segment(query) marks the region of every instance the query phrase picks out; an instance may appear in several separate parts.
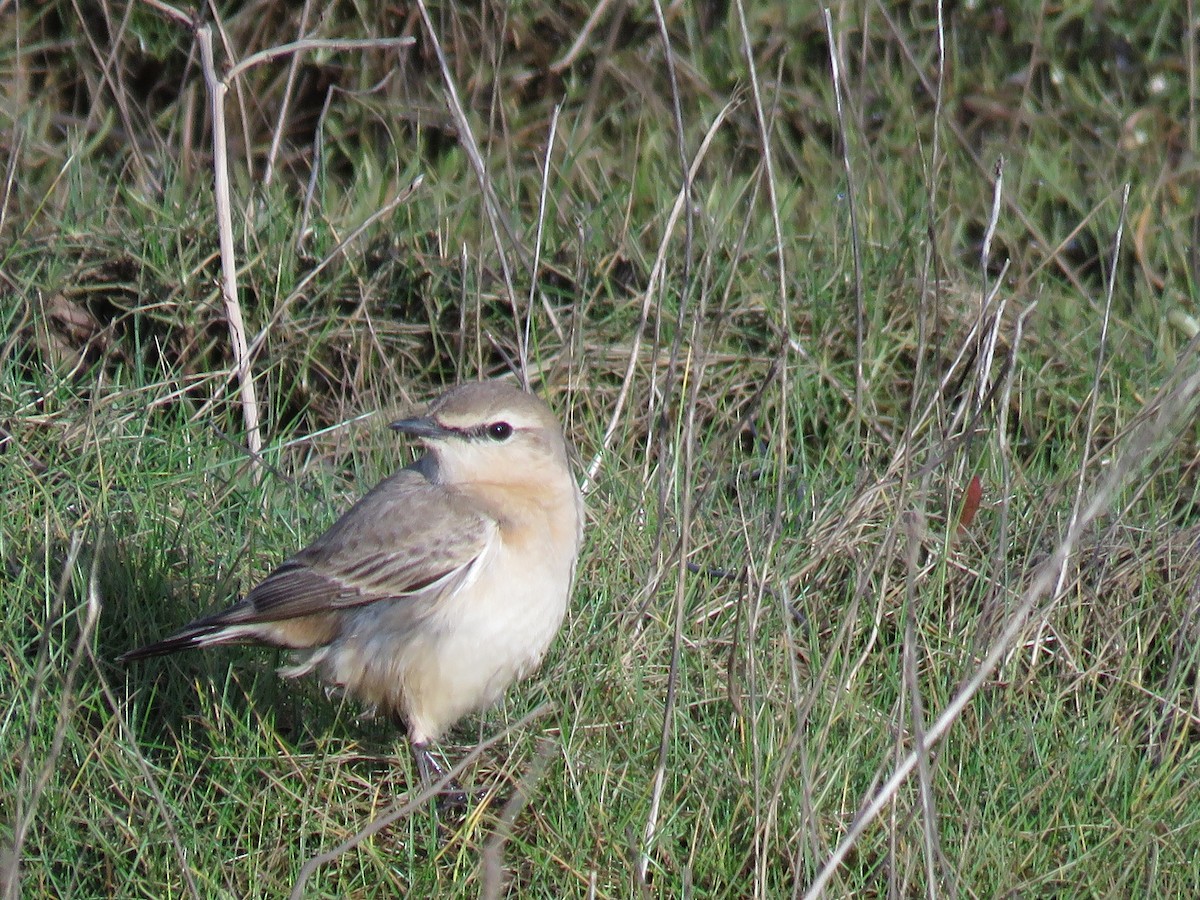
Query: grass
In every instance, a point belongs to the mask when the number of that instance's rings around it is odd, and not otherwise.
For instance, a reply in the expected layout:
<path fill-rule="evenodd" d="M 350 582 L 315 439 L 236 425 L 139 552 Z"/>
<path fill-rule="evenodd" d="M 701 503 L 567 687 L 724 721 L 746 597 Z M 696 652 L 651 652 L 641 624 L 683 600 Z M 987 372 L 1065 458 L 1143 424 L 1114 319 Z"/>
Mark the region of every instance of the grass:
<path fill-rule="evenodd" d="M 404 6 L 324 4 L 319 16 L 273 3 L 219 5 L 218 65 L 297 38 L 417 38 L 411 49 L 314 50 L 248 69 L 227 98 L 237 279 L 265 439 L 260 462 L 251 457 L 221 293 L 209 114 L 193 33 L 148 5 L 25 5 L 2 21 L 4 191 L 0 205 L 0 586 L 8 611 L 0 625 L 0 873 L 7 896 L 425 896 L 827 896 L 1189 895 L 1200 878 L 1200 751 L 1196 355 L 1179 325 L 1196 307 L 1196 33 L 1176 3 L 1094 14 L 1066 6 L 1021 18 L 999 6 L 909 7 L 838 7 L 830 20 L 844 79 L 838 111 L 820 12 L 782 4 L 653 6 L 617 4 L 590 25 L 588 4 L 436 5 L 428 13 L 485 169 L 477 173 L 420 13 Z M 122 669 L 112 659 L 244 591 L 409 455 L 383 424 L 453 381 L 511 374 L 524 349 L 529 378 L 563 416 L 588 484 L 589 528 L 571 613 L 541 671 L 442 745 L 466 783 L 487 792 L 462 815 L 437 817 L 421 802 L 402 737 L 310 683 L 279 680 L 284 653 L 231 648 Z"/>

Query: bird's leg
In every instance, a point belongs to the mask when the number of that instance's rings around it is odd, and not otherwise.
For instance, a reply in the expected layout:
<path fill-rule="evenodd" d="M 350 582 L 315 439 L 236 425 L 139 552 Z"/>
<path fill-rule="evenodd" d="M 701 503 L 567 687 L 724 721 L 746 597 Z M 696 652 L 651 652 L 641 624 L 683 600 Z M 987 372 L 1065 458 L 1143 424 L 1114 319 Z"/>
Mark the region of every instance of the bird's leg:
<path fill-rule="evenodd" d="M 445 774 L 443 769 L 431 753 L 427 742 L 413 742 L 410 746 L 418 772 L 424 787 L 428 787 L 438 780 Z"/>
<path fill-rule="evenodd" d="M 443 778 L 446 773 L 430 751 L 428 742 L 412 742 L 410 746 L 423 787 L 427 788 Z M 440 811 L 460 810 L 466 808 L 469 795 L 456 780 L 452 779 L 438 793 L 437 805 Z"/>

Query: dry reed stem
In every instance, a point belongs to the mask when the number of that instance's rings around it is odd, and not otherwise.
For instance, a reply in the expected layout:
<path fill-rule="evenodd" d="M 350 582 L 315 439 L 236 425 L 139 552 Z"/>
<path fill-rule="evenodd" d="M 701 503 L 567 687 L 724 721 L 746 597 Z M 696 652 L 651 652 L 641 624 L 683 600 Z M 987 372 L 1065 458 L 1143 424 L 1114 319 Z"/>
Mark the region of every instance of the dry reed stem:
<path fill-rule="evenodd" d="M 234 248 L 231 195 L 228 164 L 228 149 L 225 125 L 225 96 L 239 75 L 253 67 L 286 56 L 297 57 L 306 51 L 320 49 L 345 50 L 374 49 L 392 49 L 413 44 L 412 37 L 361 39 L 302 39 L 258 51 L 237 62 L 220 78 L 216 72 L 211 25 L 199 23 L 176 8 L 159 0 L 146 0 L 152 7 L 177 22 L 192 28 L 200 49 L 202 69 L 209 98 L 213 132 L 214 198 L 216 211 L 221 272 L 221 293 L 234 361 L 233 374 L 238 383 L 247 444 L 255 480 L 261 480 L 261 417 L 252 368 L 253 349 L 249 346 L 238 293 L 236 256 Z M 279 122 L 286 109 L 286 97 Z M 273 151 L 267 161 L 270 170 Z M 367 220 L 374 221 L 382 212 Z"/>
<path fill-rule="evenodd" d="M 214 190 L 222 277 L 221 286 L 235 370 L 241 394 L 241 405 L 248 449 L 252 459 L 252 469 L 256 481 L 261 479 L 262 471 L 259 463 L 262 445 L 259 408 L 246 338 L 246 332 L 238 295 L 236 258 L 233 243 L 233 230 L 228 168 L 228 153 L 224 120 L 224 98 L 228 90 L 228 83 L 217 78 L 214 63 L 211 26 L 205 24 L 196 28 L 196 37 L 200 45 L 202 66 L 210 100 L 213 134 Z"/>

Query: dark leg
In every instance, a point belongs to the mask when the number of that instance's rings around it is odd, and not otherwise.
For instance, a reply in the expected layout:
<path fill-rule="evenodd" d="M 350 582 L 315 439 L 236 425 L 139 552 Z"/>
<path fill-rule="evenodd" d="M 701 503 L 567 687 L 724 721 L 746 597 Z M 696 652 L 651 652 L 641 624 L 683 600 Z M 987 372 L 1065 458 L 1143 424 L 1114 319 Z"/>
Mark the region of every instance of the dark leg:
<path fill-rule="evenodd" d="M 423 787 L 428 787 L 444 776 L 444 771 L 431 754 L 427 743 L 411 743 L 411 749 L 415 763 L 422 782 Z"/>
<path fill-rule="evenodd" d="M 416 766 L 424 788 L 430 787 L 445 776 L 445 771 L 430 752 L 428 743 L 412 743 L 411 748 Z M 439 792 L 437 802 L 440 811 L 465 810 L 469 796 L 455 780 L 451 780 Z"/>

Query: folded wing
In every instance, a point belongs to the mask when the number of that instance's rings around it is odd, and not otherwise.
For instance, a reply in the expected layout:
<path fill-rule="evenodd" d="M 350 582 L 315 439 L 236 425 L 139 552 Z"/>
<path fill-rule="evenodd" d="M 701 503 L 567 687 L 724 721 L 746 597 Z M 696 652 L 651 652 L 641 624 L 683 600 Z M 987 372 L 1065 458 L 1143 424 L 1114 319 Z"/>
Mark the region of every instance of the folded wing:
<path fill-rule="evenodd" d="M 408 467 L 378 485 L 310 545 L 284 562 L 238 603 L 221 612 L 199 619 L 165 640 L 126 653 L 121 660 L 128 661 L 211 644 L 257 641 L 295 648 L 320 646 L 332 640 L 338 632 L 342 613 L 351 608 L 381 601 L 436 604 L 439 598 L 456 588 L 495 538 L 498 524 L 447 488 L 429 481 L 418 467 Z"/>

